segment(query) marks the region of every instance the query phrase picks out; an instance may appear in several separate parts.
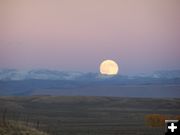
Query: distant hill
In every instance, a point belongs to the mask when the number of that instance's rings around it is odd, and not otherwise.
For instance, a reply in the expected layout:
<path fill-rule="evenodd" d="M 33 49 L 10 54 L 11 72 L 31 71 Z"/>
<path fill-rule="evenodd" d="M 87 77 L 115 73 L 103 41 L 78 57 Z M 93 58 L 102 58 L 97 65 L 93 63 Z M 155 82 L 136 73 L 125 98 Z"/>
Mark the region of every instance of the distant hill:
<path fill-rule="evenodd" d="M 17 96 L 30 95 L 66 95 L 71 96 L 75 95 L 84 96 L 111 96 L 134 97 L 180 97 L 180 70 L 174 71 L 159 71 L 149 75 L 141 74 L 134 76 L 125 76 L 121 75 L 111 76 L 104 76 L 97 73 L 91 73 L 69 72 L 58 71 L 46 70 L 37 70 L 23 71 L 12 69 L 7 69 L 3 70 L 0 70 L 0 96 L 6 96 L 13 95 Z"/>
<path fill-rule="evenodd" d="M 152 78 L 159 79 L 175 79 L 180 78 L 180 70 L 164 71 L 157 71 L 151 74 L 140 74 L 132 76 L 119 75 L 113 76 L 104 76 L 97 73 L 91 73 L 73 72 L 60 71 L 52 70 L 30 70 L 25 70 L 7 69 L 1 69 L 0 72 L 0 80 L 28 80 L 32 79 L 45 80 L 102 80 L 111 79 L 115 80 L 122 79 L 132 79 L 145 78 L 149 78 L 154 79 Z"/>
<path fill-rule="evenodd" d="M 158 71 L 154 72 L 151 76 L 155 78 L 170 78 L 168 79 L 176 78 L 180 78 L 180 70 L 174 70 L 170 71 L 171 70 L 167 71 Z"/>

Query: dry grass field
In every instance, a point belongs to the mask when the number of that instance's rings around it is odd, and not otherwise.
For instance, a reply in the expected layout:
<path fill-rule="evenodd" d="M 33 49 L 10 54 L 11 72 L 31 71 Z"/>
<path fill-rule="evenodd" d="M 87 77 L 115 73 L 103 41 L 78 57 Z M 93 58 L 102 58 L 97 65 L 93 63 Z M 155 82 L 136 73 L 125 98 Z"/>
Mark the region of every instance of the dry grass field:
<path fill-rule="evenodd" d="M 180 99 L 175 99 L 171 98 L 167 99 L 163 98 L 162 99 L 152 98 L 137 98 L 103 97 L 96 97 L 74 96 L 30 96 L 26 97 L 0 97 L 0 119 L 1 123 L 0 132 L 6 129 L 1 125 L 4 123 L 8 125 L 12 125 L 12 120 L 15 126 L 19 124 L 27 128 L 42 131 L 50 135 L 164 135 L 164 127 L 163 120 L 167 118 L 178 118 L 180 114 Z M 156 124 L 157 121 L 161 123 L 153 125 L 154 120 Z M 27 135 L 35 135 L 29 132 Z M 10 130 L 14 130 L 14 128 L 10 128 Z M 152 117 L 155 117 L 153 122 Z"/>

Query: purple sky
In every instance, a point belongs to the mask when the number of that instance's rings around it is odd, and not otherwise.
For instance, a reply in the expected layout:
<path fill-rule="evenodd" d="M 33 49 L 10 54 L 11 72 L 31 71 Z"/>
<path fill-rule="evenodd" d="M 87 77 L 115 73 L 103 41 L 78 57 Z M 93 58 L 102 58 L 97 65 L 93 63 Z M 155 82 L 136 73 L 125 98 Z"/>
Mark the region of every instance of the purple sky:
<path fill-rule="evenodd" d="M 180 0 L 0 0 L 0 68 L 11 68 L 24 69 L 39 68 L 65 70 L 89 72 L 99 72 L 99 65 L 102 60 L 107 59 L 114 59 L 120 66 L 120 73 L 125 74 L 129 74 L 145 72 L 146 73 L 158 70 L 167 70 L 180 69 Z"/>

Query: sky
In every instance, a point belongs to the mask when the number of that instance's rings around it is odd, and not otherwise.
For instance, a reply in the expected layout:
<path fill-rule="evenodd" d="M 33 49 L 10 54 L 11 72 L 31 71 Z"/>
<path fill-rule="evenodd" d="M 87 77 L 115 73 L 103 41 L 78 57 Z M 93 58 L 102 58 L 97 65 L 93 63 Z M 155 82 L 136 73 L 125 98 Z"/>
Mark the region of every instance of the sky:
<path fill-rule="evenodd" d="M 33 69 L 51 69 L 68 71 L 99 72 L 99 64 L 105 59 L 111 59 L 116 61 L 119 65 L 120 74 L 148 73 L 159 70 L 169 70 L 180 69 L 180 0 L 0 0 L 0 68 Z"/>

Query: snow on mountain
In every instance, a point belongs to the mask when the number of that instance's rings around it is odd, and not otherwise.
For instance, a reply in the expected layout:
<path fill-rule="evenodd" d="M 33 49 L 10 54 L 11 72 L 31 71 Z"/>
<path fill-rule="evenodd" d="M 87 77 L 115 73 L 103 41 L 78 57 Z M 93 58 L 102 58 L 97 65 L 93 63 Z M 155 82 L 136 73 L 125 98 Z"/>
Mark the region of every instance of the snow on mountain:
<path fill-rule="evenodd" d="M 152 77 L 157 78 L 165 78 L 169 79 L 176 78 L 180 78 L 180 70 L 173 70 L 171 71 L 158 71 L 153 73 L 152 76 Z"/>
<path fill-rule="evenodd" d="M 76 72 L 66 72 L 50 70 L 20 70 L 10 69 L 6 69 L 4 70 L 0 70 L 0 80 L 18 80 L 35 79 L 52 80 L 72 80 L 82 76 L 83 74 L 84 73 Z"/>
<path fill-rule="evenodd" d="M 144 78 L 165 79 L 169 79 L 180 78 L 180 70 L 166 71 L 158 71 L 148 75 L 149 74 L 141 74 L 133 76 L 124 76 L 120 75 L 114 76 L 109 76 L 103 75 L 96 73 L 91 73 L 73 72 L 58 71 L 52 70 L 25 70 L 7 69 L 4 69 L 0 70 L 0 80 L 26 80 L 30 79 L 55 80 L 105 80 L 112 79 L 110 80 L 128 79 L 133 79 Z"/>

